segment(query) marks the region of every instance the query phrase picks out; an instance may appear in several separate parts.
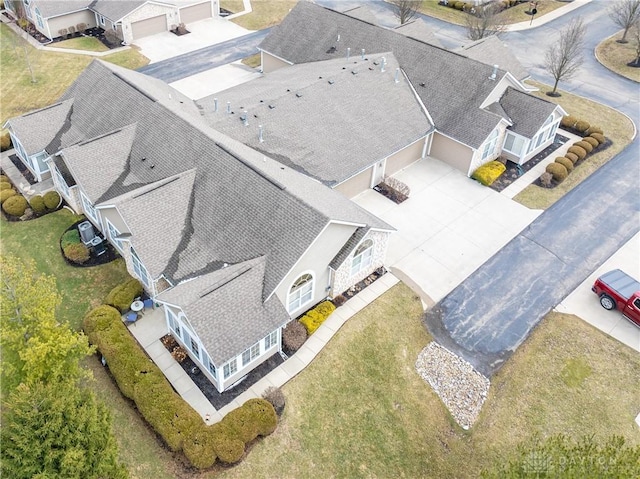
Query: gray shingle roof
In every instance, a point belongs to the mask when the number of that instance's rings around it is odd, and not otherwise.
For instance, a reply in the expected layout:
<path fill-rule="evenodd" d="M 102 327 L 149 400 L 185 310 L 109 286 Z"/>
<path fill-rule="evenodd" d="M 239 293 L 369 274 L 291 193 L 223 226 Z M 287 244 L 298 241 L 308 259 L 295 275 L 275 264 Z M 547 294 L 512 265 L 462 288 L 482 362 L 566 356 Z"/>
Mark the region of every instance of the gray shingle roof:
<path fill-rule="evenodd" d="M 403 35 L 395 31 L 381 28 L 332 10 L 307 2 L 299 2 L 278 26 L 274 28 L 261 44 L 260 49 L 296 64 L 344 57 L 348 46 L 353 53 L 365 48 L 367 55 L 389 51 L 393 52 L 433 119 L 438 130 L 474 148 L 478 148 L 500 121 L 500 116 L 479 107 L 506 72 L 499 69 L 496 80 L 489 79 L 494 67 Z M 341 41 L 335 42 L 339 33 Z"/>
<path fill-rule="evenodd" d="M 11 128 L 22 144 L 28 155 L 32 155 L 40 152 L 46 149 L 49 154 L 53 154 L 57 152 L 55 146 L 49 147 L 59 133 L 67 124 L 69 115 L 71 114 L 73 105 L 73 100 L 69 99 L 9 120 L 8 122 Z"/>
<path fill-rule="evenodd" d="M 500 100 L 500 104 L 511 120 L 513 124 L 509 129 L 527 138 L 532 138 L 557 107 L 557 105 L 544 99 L 529 95 L 513 88 L 508 87 Z"/>
<path fill-rule="evenodd" d="M 433 127 L 401 72 L 397 75 L 399 82 L 395 82 L 397 62 L 391 53 L 386 53 L 386 71 L 381 71 L 381 54 L 360 57 L 354 54 L 348 62 L 345 58 L 297 65 L 272 72 L 260 78 L 214 95 L 218 100 L 218 112 L 214 112 L 214 99 L 210 97 L 199 102 L 204 108 L 205 116 L 213 127 L 261 152 L 330 186 L 336 185 L 427 134 Z M 244 109 L 248 112 L 248 126 L 241 120 Z M 263 126 L 263 142 L 259 140 L 259 125 Z M 230 102 L 232 114 L 226 112 L 226 102 Z"/>
<path fill-rule="evenodd" d="M 86 9 L 89 7 L 93 0 L 67 0 L 63 1 L 51 0 L 38 0 L 32 2 L 32 7 L 39 9 L 40 13 L 43 18 L 49 18 L 67 14 L 73 12 Z"/>
<path fill-rule="evenodd" d="M 395 27 L 394 31 L 398 32 L 408 37 L 410 37 L 419 41 L 431 44 L 440 47 L 441 45 L 430 26 L 421 18 L 417 18 L 402 25 Z"/>
<path fill-rule="evenodd" d="M 370 228 L 366 227 L 360 227 L 355 230 L 353 234 L 333 259 L 329 265 L 333 270 L 337 270 L 344 262 L 349 256 L 354 249 L 358 244 L 366 235 L 369 232 Z"/>
<path fill-rule="evenodd" d="M 96 12 L 113 21 L 118 21 L 147 2 L 146 0 L 96 0 L 91 4 L 91 9 Z M 169 2 L 163 1 L 164 4 Z"/>
<path fill-rule="evenodd" d="M 358 6 L 348 10 L 344 10 L 343 13 L 347 15 L 375 25 L 377 24 L 377 20 L 375 16 L 370 9 L 365 6 Z"/>
<path fill-rule="evenodd" d="M 529 72 L 524 68 L 517 58 L 511 51 L 508 46 L 495 35 L 481 39 L 463 46 L 456 50 L 460 54 L 492 66 L 497 64 L 500 67 L 508 71 L 519 80 L 524 80 L 530 76 Z"/>
<path fill-rule="evenodd" d="M 289 317 L 284 307 L 275 296 L 263 303 L 262 298 L 262 282 L 265 271 L 265 257 L 259 257 L 254 259 L 238 263 L 180 284 L 158 295 L 158 300 L 181 307 L 200 338 L 216 366 L 219 367 L 251 346 L 288 321 Z"/>

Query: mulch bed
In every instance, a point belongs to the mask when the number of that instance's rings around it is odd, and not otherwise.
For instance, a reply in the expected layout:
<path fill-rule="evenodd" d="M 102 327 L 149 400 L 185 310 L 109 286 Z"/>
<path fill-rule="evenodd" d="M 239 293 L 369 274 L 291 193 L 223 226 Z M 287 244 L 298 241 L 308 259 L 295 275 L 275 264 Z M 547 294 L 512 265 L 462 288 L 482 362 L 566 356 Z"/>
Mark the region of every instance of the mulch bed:
<path fill-rule="evenodd" d="M 120 255 L 117 250 L 113 247 L 110 242 L 103 237 L 103 244 L 105 248 L 105 252 L 103 254 L 96 256 L 92 251 L 89 260 L 84 263 L 80 264 L 69 261 L 65 256 L 60 245 L 60 251 L 67 264 L 71 266 L 80 268 L 97 266 L 106 264 L 120 258 Z M 65 232 L 77 228 L 79 224 L 88 220 L 82 219 L 65 230 Z M 96 229 L 94 230 L 98 236 L 102 237 Z"/>
<path fill-rule="evenodd" d="M 211 381 L 200 370 L 193 360 L 187 356 L 179 363 L 183 369 L 212 404 L 217 411 L 228 404 L 285 361 L 280 354 L 276 353 L 245 376 L 240 383 L 235 385 L 232 389 L 219 393 Z M 161 338 L 161 342 L 170 353 L 175 349 L 180 347 L 170 334 L 168 334 Z"/>
<path fill-rule="evenodd" d="M 397 204 L 399 204 L 406 200 L 408 197 L 385 184 L 386 183 L 381 183 L 374 186 L 373 190 L 381 194 Z"/>
<path fill-rule="evenodd" d="M 384 267 L 380 267 L 368 276 L 348 289 L 347 291 L 343 292 L 341 296 L 343 296 L 347 300 L 358 294 L 361 291 L 374 282 L 386 273 L 386 269 Z"/>
<path fill-rule="evenodd" d="M 29 183 L 31 185 L 36 185 L 37 181 L 32 173 L 17 156 L 18 155 L 14 154 L 9 156 L 9 158 L 14 165 L 20 172 L 23 176 Z M 13 185 L 17 187 L 19 185 Z"/>
<path fill-rule="evenodd" d="M 490 185 L 490 188 L 498 192 L 500 192 L 515 181 L 522 175 L 542 161 L 568 141 L 569 141 L 569 138 L 558 134 L 555 135 L 554 142 L 530 159 L 523 165 L 519 165 L 509 160 L 506 161 L 506 170 L 501 176 Z"/>

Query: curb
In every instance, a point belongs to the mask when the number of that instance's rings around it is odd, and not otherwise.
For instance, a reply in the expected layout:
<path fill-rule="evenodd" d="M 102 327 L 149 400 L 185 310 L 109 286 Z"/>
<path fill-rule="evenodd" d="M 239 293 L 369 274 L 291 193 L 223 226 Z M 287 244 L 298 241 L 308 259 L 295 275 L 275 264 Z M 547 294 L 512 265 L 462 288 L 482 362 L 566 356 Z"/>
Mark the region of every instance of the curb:
<path fill-rule="evenodd" d="M 631 81 L 640 85 L 640 81 L 635 80 L 624 75 L 610 68 L 601 61 L 597 53 L 597 49 L 601 44 L 619 34 L 623 30 L 620 30 L 615 33 L 607 37 L 597 44 L 593 51 L 593 54 L 598 63 L 609 71 L 613 73 L 621 78 Z"/>

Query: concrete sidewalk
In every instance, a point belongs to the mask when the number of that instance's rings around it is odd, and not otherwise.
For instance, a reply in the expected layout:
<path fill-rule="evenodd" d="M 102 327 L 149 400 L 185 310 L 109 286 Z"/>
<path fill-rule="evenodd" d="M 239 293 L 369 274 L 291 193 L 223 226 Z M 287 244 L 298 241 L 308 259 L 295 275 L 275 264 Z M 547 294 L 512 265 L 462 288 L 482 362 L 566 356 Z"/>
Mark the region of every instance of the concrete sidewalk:
<path fill-rule="evenodd" d="M 526 21 L 508 25 L 506 31 L 510 32 L 515 31 L 520 31 L 538 27 L 550 22 L 582 6 L 591 2 L 593 0 L 573 0 L 565 5 L 546 14 Z"/>

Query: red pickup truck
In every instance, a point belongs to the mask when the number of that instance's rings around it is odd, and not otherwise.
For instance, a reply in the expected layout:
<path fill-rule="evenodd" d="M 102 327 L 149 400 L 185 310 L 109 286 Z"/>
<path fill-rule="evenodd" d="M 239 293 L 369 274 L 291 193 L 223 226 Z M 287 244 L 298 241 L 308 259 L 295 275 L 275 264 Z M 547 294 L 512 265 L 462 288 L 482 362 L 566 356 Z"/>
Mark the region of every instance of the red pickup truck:
<path fill-rule="evenodd" d="M 600 303 L 605 309 L 610 310 L 617 309 L 621 311 L 625 317 L 638 326 L 640 326 L 640 283 L 619 269 L 617 269 L 604 274 L 597 279 L 592 288 L 592 291 L 597 294 L 600 299 Z"/>

